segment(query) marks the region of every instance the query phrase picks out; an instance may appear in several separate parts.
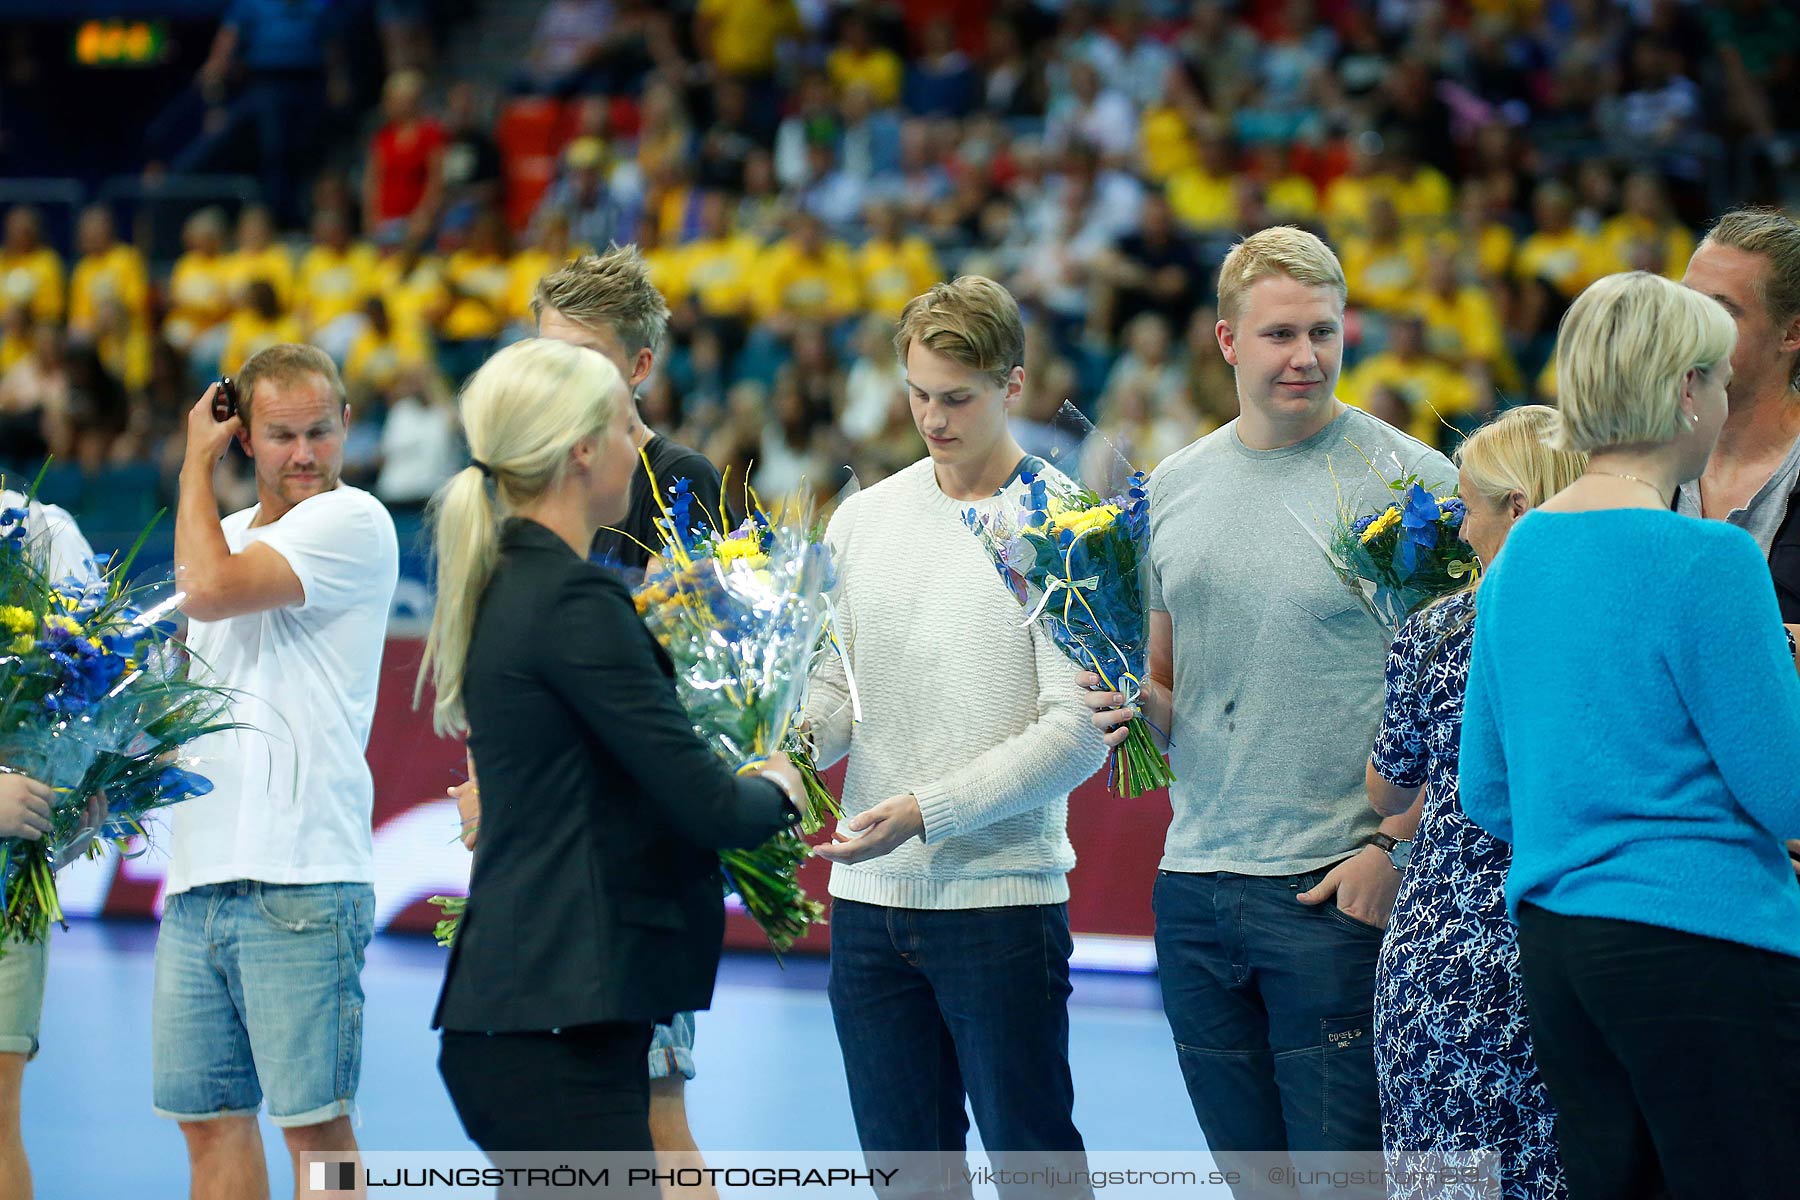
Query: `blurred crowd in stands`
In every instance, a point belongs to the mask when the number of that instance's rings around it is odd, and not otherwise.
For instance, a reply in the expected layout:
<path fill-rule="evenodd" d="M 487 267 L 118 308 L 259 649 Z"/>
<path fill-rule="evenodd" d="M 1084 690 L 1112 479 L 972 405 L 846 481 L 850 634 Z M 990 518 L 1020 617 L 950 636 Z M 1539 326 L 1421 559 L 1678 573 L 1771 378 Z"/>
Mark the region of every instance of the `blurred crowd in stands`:
<path fill-rule="evenodd" d="M 1344 260 L 1352 303 L 1342 397 L 1444 448 L 1498 407 L 1556 395 L 1552 340 L 1561 310 L 1591 279 L 1639 267 L 1679 277 L 1704 221 L 1727 203 L 1790 201 L 1800 150 L 1800 8 L 1773 0 L 1223 0 L 1035 3 L 1024 0 L 910 0 L 842 5 L 823 0 L 551 0 L 509 79 L 444 78 L 421 0 L 383 26 L 388 73 L 358 171 L 309 170 L 291 157 L 330 64 L 322 49 L 305 89 L 269 50 L 254 3 L 234 7 L 196 86 L 217 89 L 238 72 L 276 163 L 265 204 L 192 212 L 173 262 L 147 262 L 106 206 L 81 212 L 69 246 L 47 245 L 40 215 L 24 205 L 6 213 L 0 257 L 0 459 L 21 470 L 49 453 L 69 472 L 123 471 L 153 492 L 180 461 L 180 419 L 206 382 L 273 341 L 309 339 L 338 357 L 357 413 L 346 473 L 394 505 L 418 504 L 462 461 L 452 401 L 457 383 L 499 345 L 531 332 L 534 282 L 570 256 L 626 241 L 640 245 L 675 317 L 642 402 L 648 422 L 777 493 L 803 479 L 832 488 L 846 462 L 867 482 L 918 457 L 890 332 L 903 302 L 938 279 L 972 271 L 1001 279 L 1026 305 L 1030 330 L 1021 440 L 1041 448 L 1051 413 L 1071 399 L 1141 468 L 1236 414 L 1235 388 L 1214 342 L 1213 271 L 1235 237 L 1278 221 L 1319 229 Z"/>

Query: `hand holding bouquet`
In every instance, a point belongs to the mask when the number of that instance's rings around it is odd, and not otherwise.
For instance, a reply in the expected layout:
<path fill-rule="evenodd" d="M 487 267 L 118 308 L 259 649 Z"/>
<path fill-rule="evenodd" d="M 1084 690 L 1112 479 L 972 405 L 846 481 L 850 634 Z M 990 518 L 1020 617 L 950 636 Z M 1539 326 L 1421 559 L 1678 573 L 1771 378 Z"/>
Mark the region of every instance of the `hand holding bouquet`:
<path fill-rule="evenodd" d="M 1027 486 L 1027 504 L 1022 510 L 985 513 L 970 508 L 964 521 L 982 542 L 1008 586 L 1041 627 L 1076 665 L 1097 674 L 1108 690 L 1123 693 L 1126 705 L 1134 704 L 1142 687 L 1148 633 L 1138 570 L 1148 539 L 1148 506 L 1144 475 L 1132 472 L 1121 495 L 1103 497 L 1056 472 L 1024 472 L 1020 478 Z M 1175 779 L 1166 757 L 1158 750 L 1150 726 L 1141 715 L 1131 719 L 1125 740 L 1111 752 L 1109 782 L 1116 795 L 1133 797 L 1167 785 Z"/>

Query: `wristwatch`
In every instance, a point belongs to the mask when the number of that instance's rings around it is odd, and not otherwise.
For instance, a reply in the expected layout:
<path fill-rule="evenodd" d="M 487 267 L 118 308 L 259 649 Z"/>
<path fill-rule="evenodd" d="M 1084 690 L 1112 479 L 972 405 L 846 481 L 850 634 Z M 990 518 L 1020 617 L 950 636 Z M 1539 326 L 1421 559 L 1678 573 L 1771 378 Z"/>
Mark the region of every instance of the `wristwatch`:
<path fill-rule="evenodd" d="M 1412 839 L 1401 840 L 1378 831 L 1370 836 L 1367 844 L 1376 846 L 1385 852 L 1395 870 L 1403 872 L 1409 860 L 1414 844 Z"/>

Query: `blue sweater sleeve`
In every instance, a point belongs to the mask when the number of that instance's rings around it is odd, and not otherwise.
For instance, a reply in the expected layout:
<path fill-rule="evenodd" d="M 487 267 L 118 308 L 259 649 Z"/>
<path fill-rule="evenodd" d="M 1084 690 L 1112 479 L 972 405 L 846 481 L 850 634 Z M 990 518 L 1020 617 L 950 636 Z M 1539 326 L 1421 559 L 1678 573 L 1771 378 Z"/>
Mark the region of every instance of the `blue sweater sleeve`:
<path fill-rule="evenodd" d="M 1788 649 L 1778 606 L 1761 550 L 1749 535 L 1732 527 L 1713 528 L 1677 583 L 1686 602 L 1680 629 L 1672 630 L 1667 655 L 1676 688 L 1729 790 L 1750 816 L 1780 838 L 1800 837 L 1800 677 Z"/>
<path fill-rule="evenodd" d="M 1513 840 L 1509 784 L 1491 670 L 1491 645 L 1484 645 L 1483 622 L 1477 618 L 1466 687 L 1460 745 L 1458 797 L 1466 816 L 1498 839 L 1509 842 Z"/>

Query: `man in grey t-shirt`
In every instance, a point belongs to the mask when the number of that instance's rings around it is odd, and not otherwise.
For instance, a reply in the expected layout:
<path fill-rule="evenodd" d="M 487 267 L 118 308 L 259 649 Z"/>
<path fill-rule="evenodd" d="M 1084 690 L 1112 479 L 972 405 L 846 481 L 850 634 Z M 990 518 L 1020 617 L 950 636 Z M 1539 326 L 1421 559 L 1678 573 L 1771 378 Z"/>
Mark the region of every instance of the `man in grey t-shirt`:
<path fill-rule="evenodd" d="M 1151 633 L 1150 682 L 1139 702 L 1152 724 L 1171 732 L 1173 816 L 1155 892 L 1156 936 L 1164 1001 L 1191 1100 L 1212 1151 L 1380 1150 L 1381 1143 L 1371 1026 L 1376 958 L 1400 877 L 1388 850 L 1417 824 L 1417 811 L 1379 823 L 1363 791 L 1364 768 L 1378 726 L 1391 633 L 1333 571 L 1307 525 L 1323 530 L 1344 505 L 1357 514 L 1380 511 L 1392 498 L 1383 480 L 1417 473 L 1428 486 L 1453 485 L 1457 472 L 1441 454 L 1335 398 L 1347 285 L 1335 254 L 1311 233 L 1277 226 L 1234 247 L 1220 271 L 1218 341 L 1236 372 L 1241 417 L 1166 459 L 1152 477 L 1146 591 Z M 1096 724 L 1122 733 L 1120 696 L 1095 693 Z"/>

